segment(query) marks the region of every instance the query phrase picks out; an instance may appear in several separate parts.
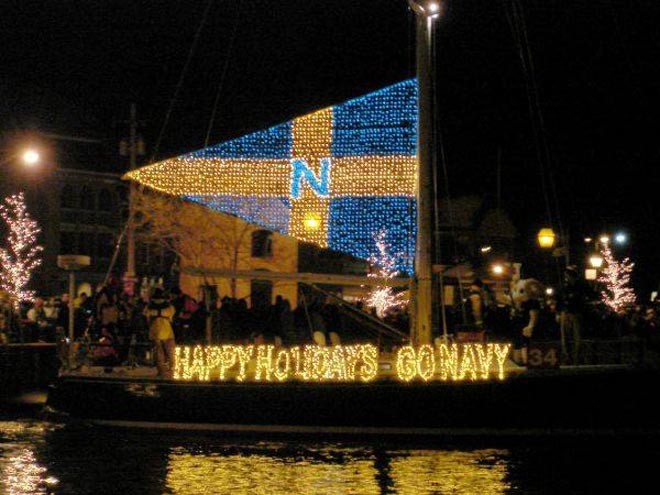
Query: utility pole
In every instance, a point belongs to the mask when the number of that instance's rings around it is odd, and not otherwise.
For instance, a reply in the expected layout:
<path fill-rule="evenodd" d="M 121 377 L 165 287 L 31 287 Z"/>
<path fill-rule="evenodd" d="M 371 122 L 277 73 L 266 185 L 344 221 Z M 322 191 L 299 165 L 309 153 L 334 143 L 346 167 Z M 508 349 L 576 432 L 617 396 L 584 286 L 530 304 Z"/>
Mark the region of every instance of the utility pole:
<path fill-rule="evenodd" d="M 433 210 L 434 206 L 433 182 L 436 153 L 435 152 L 435 106 L 433 63 L 434 27 L 441 14 L 442 7 L 438 0 L 408 0 L 409 4 L 416 16 L 416 66 L 418 85 L 418 142 L 417 229 L 415 267 L 416 282 L 414 299 L 415 307 L 413 323 L 411 327 L 411 339 L 416 344 L 430 344 L 432 339 L 433 311 L 433 294 L 432 271 L 433 259 L 432 254 Z"/>

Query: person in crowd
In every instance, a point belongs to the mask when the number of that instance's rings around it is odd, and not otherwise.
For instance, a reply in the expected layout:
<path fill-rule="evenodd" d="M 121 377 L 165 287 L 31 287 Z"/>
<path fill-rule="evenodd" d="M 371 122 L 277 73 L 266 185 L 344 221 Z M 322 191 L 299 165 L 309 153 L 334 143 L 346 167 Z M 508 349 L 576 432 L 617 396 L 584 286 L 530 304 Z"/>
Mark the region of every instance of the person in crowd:
<path fill-rule="evenodd" d="M 149 303 L 144 310 L 144 314 L 147 319 L 149 327 L 149 335 L 155 346 L 156 350 L 156 359 L 159 376 L 165 378 L 171 377 L 174 370 L 174 364 L 175 338 L 172 324 L 175 313 L 175 308 L 165 297 L 163 289 L 156 287 Z"/>
<path fill-rule="evenodd" d="M 579 277 L 577 269 L 572 266 L 568 266 L 565 271 L 565 282 L 558 295 L 558 308 L 560 316 L 560 328 L 562 351 L 564 359 L 569 359 L 574 364 L 579 364 L 579 354 L 581 337 L 583 329 L 583 321 L 585 309 L 588 297 L 588 291 L 583 282 Z"/>
<path fill-rule="evenodd" d="M 114 337 L 109 326 L 102 325 L 100 329 L 100 337 L 97 346 L 94 348 L 93 353 L 95 364 L 102 366 L 115 366 L 118 362 L 118 354 L 115 346 Z"/>
<path fill-rule="evenodd" d="M 57 302 L 57 318 L 55 322 L 55 326 L 62 332 L 68 336 L 69 320 L 69 295 L 66 293 L 62 294 Z"/>
<path fill-rule="evenodd" d="M 32 306 L 27 313 L 27 319 L 29 322 L 29 330 L 30 336 L 28 337 L 28 341 L 43 341 L 47 338 L 46 333 L 48 323 L 44 309 L 44 300 L 40 298 L 36 298 Z"/>
<path fill-rule="evenodd" d="M 478 277 L 470 284 L 466 305 L 466 316 L 468 325 L 479 329 L 483 328 L 486 304 L 485 305 L 483 290 L 483 283 Z"/>
<path fill-rule="evenodd" d="M 27 315 L 27 319 L 34 323 L 37 323 L 41 321 L 45 321 L 44 300 L 40 298 L 35 298 L 32 307 L 28 310 Z"/>
<path fill-rule="evenodd" d="M 111 332 L 115 333 L 117 329 L 119 321 L 119 306 L 112 295 L 106 302 L 101 305 L 100 310 L 99 318 L 101 326 L 105 326 L 109 328 Z"/>
<path fill-rule="evenodd" d="M 58 317 L 58 313 L 59 309 L 55 297 L 50 297 L 44 304 L 43 308 L 45 317 L 50 324 L 55 324 Z"/>
<path fill-rule="evenodd" d="M 519 332 L 515 344 L 513 357 L 514 361 L 521 365 L 526 366 L 528 362 L 528 351 L 534 331 L 538 331 L 540 321 L 541 305 L 541 300 L 543 296 L 543 289 L 540 283 L 534 279 L 518 280 L 512 294 L 515 307 L 515 312 L 513 322 L 515 328 Z"/>
<path fill-rule="evenodd" d="M 191 341 L 191 322 L 195 313 L 199 310 L 199 306 L 195 299 L 187 294 L 183 293 L 179 287 L 175 287 L 170 291 L 171 301 L 175 309 L 174 328 L 176 339 L 181 342 L 186 342 Z"/>

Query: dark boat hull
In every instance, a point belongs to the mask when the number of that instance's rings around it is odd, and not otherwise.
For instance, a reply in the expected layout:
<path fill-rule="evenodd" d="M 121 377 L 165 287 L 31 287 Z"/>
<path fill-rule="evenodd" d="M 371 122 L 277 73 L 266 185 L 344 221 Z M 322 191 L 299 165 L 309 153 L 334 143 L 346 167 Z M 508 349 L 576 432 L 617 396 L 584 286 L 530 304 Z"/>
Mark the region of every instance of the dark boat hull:
<path fill-rule="evenodd" d="M 62 376 L 51 390 L 48 402 L 50 408 L 76 418 L 111 424 L 247 431 L 403 434 L 462 433 L 561 433 L 638 432 L 660 431 L 660 420 L 651 405 L 651 397 L 658 384 L 658 374 L 634 369 L 602 369 L 525 373 L 500 382 L 464 383 L 404 383 L 385 381 L 366 384 L 254 383 L 188 383 L 156 380 Z"/>

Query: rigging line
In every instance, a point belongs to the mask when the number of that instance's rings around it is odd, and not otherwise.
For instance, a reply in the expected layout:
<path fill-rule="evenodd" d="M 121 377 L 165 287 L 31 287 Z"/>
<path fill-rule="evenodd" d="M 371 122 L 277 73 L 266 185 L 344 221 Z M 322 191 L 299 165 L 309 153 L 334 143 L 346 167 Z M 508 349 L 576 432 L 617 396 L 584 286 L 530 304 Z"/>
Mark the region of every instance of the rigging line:
<path fill-rule="evenodd" d="M 540 137 L 546 161 L 546 172 L 554 202 L 556 218 L 560 234 L 565 238 L 566 234 L 562 224 L 561 215 L 554 176 L 551 156 L 547 138 L 547 134 L 544 116 L 541 107 L 538 85 L 536 79 L 534 59 L 531 49 L 528 37 L 527 25 L 524 14 L 522 5 L 519 0 L 513 0 L 518 6 L 520 25 L 522 29 L 524 44 L 529 64 L 530 76 L 540 129 Z"/>
<path fill-rule="evenodd" d="M 512 0 L 510 10 L 508 0 L 503 0 L 505 15 L 511 31 L 517 49 L 523 72 L 531 126 L 532 126 L 532 134 L 534 141 L 538 164 L 540 170 L 541 186 L 548 223 L 552 228 L 553 222 L 552 212 L 546 184 L 545 170 L 541 148 L 539 141 L 539 133 L 535 116 L 534 103 L 531 92 L 528 66 L 520 36 L 518 18 L 516 14 L 515 4 L 515 0 Z"/>
<path fill-rule="evenodd" d="M 233 30 L 231 36 L 227 49 L 221 75 L 216 92 L 215 98 L 211 115 L 204 142 L 204 148 L 209 145 L 210 136 L 213 128 L 220 97 L 228 69 L 235 40 L 238 29 L 241 12 L 242 0 L 239 0 L 236 13 Z"/>
<path fill-rule="evenodd" d="M 438 138 L 443 171 L 443 177 L 445 185 L 445 191 L 452 243 L 454 250 L 454 254 L 457 260 L 456 263 L 458 285 L 461 304 L 460 303 L 463 324 L 465 323 L 467 316 L 463 302 L 464 296 L 464 292 L 460 267 L 460 260 L 458 257 L 458 251 L 452 202 L 450 193 L 448 169 L 442 132 L 438 127 Z"/>
<path fill-rule="evenodd" d="M 213 0 L 208 0 L 201 19 L 192 41 L 187 57 L 181 72 L 167 111 L 153 150 L 150 162 L 154 162 L 158 152 L 166 128 L 169 122 L 173 108 L 176 102 L 192 59 L 202 31 L 207 19 Z"/>
<path fill-rule="evenodd" d="M 435 252 L 435 263 L 440 263 L 442 259 L 441 245 L 440 240 L 440 218 L 438 205 L 438 201 L 440 196 L 438 186 L 438 165 L 437 138 L 434 132 L 432 151 L 434 204 L 434 230 Z M 432 88 L 431 97 L 434 104 L 431 106 L 436 110 L 432 116 L 432 130 L 438 130 L 439 124 L 437 98 L 437 76 L 436 72 L 437 54 L 437 41 L 435 34 L 434 23 L 430 23 L 431 35 L 431 68 L 432 66 L 431 74 Z M 442 326 L 442 334 L 446 342 L 447 336 L 447 325 L 446 308 L 444 298 L 444 278 L 443 273 L 441 270 L 435 282 L 437 284 L 440 296 L 440 318 Z"/>
<path fill-rule="evenodd" d="M 530 117 L 541 178 L 542 190 L 549 222 L 551 227 L 553 226 L 552 208 L 548 192 L 547 180 L 550 181 L 556 208 L 558 226 L 561 238 L 566 238 L 559 214 L 557 196 L 551 169 L 549 149 L 547 143 L 543 115 L 541 109 L 532 56 L 522 6 L 518 0 L 511 0 L 511 8 L 513 16 L 513 23 L 507 12 L 507 19 L 515 35 L 524 76 Z M 561 285 L 561 271 L 560 260 L 556 256 L 555 265 L 558 279 Z"/>

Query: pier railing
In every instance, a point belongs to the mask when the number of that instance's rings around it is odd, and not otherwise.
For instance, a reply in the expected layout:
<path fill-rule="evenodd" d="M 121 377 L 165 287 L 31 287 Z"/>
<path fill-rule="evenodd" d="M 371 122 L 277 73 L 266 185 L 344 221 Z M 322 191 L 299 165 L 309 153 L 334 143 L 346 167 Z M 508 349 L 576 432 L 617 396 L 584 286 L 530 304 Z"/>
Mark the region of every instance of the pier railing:
<path fill-rule="evenodd" d="M 531 348 L 536 347 L 544 349 L 555 349 L 561 365 L 629 365 L 634 366 L 643 364 L 648 357 L 646 344 L 644 340 L 636 338 L 622 338 L 620 339 L 581 339 L 578 345 L 577 363 L 574 359 L 574 350 L 572 342 L 568 342 L 566 346 L 562 348 L 562 342 L 557 340 L 532 342 Z"/>

